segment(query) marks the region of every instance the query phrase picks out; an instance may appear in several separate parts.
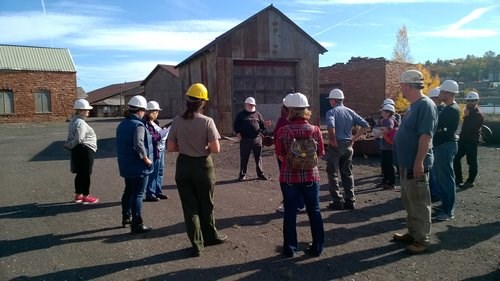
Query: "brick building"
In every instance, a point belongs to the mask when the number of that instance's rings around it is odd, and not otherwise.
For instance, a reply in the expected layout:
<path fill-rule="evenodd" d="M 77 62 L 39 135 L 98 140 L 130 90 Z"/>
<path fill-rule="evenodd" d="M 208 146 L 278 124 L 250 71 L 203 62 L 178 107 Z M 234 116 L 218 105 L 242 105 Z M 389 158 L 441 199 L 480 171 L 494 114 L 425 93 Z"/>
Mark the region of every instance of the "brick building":
<path fill-rule="evenodd" d="M 29 122 L 39 122 L 65 120 L 69 119 L 73 111 L 72 107 L 77 95 L 76 71 L 69 49 L 6 45 L 0 45 L 0 123 Z"/>
<path fill-rule="evenodd" d="M 328 67 L 321 67 L 319 71 L 320 105 L 321 118 L 323 121 L 326 111 L 331 108 L 327 99 L 330 89 L 339 88 L 344 92 L 345 98 L 345 105 L 356 111 L 360 116 L 374 115 L 378 115 L 381 103 L 386 98 L 395 98 L 400 91 L 399 80 L 400 74 L 404 71 L 411 68 L 416 69 L 413 64 L 389 61 L 383 58 L 356 58 L 352 57 L 347 63 L 338 63 Z"/>

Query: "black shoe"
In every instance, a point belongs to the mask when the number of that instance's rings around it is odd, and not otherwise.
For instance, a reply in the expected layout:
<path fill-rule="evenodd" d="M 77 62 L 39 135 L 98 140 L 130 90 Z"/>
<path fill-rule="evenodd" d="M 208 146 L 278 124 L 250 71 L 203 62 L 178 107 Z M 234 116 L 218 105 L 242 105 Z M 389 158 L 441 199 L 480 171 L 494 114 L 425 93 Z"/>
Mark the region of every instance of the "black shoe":
<path fill-rule="evenodd" d="M 124 227 L 125 228 L 127 224 L 130 225 L 132 220 L 130 216 L 123 216 L 122 219 L 122 227 Z"/>
<path fill-rule="evenodd" d="M 146 197 L 143 201 L 148 202 L 156 202 L 160 201 L 160 199 L 154 196 L 150 196 Z"/>
<path fill-rule="evenodd" d="M 156 198 L 165 200 L 169 198 L 168 195 L 161 194 L 157 194 L 156 197 Z"/>
<path fill-rule="evenodd" d="M 352 202 L 347 201 L 349 202 L 345 202 L 344 205 L 344 209 L 354 210 L 355 208 L 355 202 L 350 201 Z"/>
<path fill-rule="evenodd" d="M 141 224 L 137 225 L 132 225 L 131 228 L 131 233 L 134 234 L 138 234 L 147 232 L 152 230 L 152 228 L 150 227 L 145 226 Z"/>
<path fill-rule="evenodd" d="M 262 174 L 258 176 L 258 179 L 263 180 L 268 180 L 271 178 L 267 176 L 266 176 L 263 174 Z"/>
<path fill-rule="evenodd" d="M 207 241 L 204 242 L 204 246 L 212 246 L 221 244 L 227 241 L 227 235 L 226 235 L 220 234 L 222 235 L 218 235 L 218 236 L 215 240 Z"/>
<path fill-rule="evenodd" d="M 307 255 L 315 257 L 318 257 L 322 254 L 320 253 L 319 253 L 315 251 L 314 252 L 311 248 L 311 246 L 307 248 L 304 251 Z"/>
<path fill-rule="evenodd" d="M 193 248 L 191 254 L 192 257 L 200 257 L 201 253 L 202 252 L 198 249 Z"/>
<path fill-rule="evenodd" d="M 329 209 L 338 210 L 344 210 L 344 203 L 342 202 L 331 202 L 328 206 Z"/>
<path fill-rule="evenodd" d="M 239 181 L 243 181 L 246 180 L 246 176 L 242 175 L 240 175 L 237 180 Z"/>

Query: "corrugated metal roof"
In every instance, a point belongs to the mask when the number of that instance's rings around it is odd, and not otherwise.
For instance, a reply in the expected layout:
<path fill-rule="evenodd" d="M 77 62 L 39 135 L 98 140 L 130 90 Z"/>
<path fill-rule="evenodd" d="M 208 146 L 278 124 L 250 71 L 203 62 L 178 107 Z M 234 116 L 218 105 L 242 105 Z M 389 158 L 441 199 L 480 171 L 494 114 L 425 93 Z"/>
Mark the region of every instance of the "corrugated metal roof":
<path fill-rule="evenodd" d="M 26 46 L 4 45 L 0 44 L 0 70 L 17 70 L 40 71 L 76 72 L 76 69 L 70 53 L 68 49 Z"/>

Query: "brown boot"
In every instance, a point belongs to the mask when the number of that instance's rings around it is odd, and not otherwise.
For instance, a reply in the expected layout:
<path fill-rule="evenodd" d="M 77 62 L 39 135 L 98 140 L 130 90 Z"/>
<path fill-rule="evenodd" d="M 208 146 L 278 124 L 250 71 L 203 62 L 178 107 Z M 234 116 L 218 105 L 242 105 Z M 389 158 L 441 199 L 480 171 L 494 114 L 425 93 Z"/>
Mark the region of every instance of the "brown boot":
<path fill-rule="evenodd" d="M 418 242 L 414 242 L 414 243 L 406 247 L 406 250 L 411 254 L 419 254 L 424 252 L 427 250 L 427 246 L 423 244 Z"/>
<path fill-rule="evenodd" d="M 397 233 L 396 232 L 393 236 L 393 241 L 397 241 L 404 242 L 413 243 L 415 239 L 408 233 L 403 234 Z"/>

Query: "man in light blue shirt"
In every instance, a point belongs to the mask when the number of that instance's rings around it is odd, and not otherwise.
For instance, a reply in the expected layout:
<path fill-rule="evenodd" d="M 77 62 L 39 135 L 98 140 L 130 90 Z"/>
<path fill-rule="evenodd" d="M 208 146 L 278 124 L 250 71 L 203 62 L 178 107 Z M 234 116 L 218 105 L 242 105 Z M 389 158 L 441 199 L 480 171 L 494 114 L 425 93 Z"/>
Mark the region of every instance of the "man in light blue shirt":
<path fill-rule="evenodd" d="M 369 126 L 368 122 L 351 109 L 343 105 L 344 95 L 340 89 L 332 89 L 328 98 L 332 107 L 326 114 L 326 121 L 329 138 L 329 144 L 327 152 L 327 166 L 326 170 L 328 175 L 329 191 L 332 197 L 332 201 L 329 205 L 329 208 L 337 210 L 348 209 L 355 209 L 354 178 L 352 172 L 352 166 L 353 146 L 354 142 L 368 130 Z M 339 171 L 341 178 L 344 192 L 343 196 L 339 186 L 338 177 Z M 355 135 L 352 135 L 352 130 L 354 126 L 360 126 Z"/>

